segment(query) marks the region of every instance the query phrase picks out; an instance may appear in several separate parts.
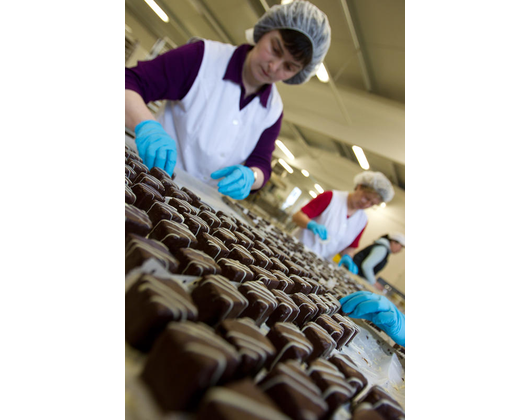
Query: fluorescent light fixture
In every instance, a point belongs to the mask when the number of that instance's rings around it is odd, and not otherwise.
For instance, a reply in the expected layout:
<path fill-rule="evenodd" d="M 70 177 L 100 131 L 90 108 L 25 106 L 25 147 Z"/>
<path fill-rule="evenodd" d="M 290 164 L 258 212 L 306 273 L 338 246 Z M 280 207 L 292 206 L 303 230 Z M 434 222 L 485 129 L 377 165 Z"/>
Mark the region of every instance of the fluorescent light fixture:
<path fill-rule="evenodd" d="M 314 199 L 315 197 L 316 199 L 317 195 L 314 191 L 310 190 L 309 193 Z"/>
<path fill-rule="evenodd" d="M 169 22 L 169 19 L 167 15 L 154 0 L 144 0 L 159 17 L 159 18 L 165 22 Z"/>
<path fill-rule="evenodd" d="M 386 207 L 386 203 L 384 202 L 383 201 L 380 205 L 381 208 L 385 208 Z"/>
<path fill-rule="evenodd" d="M 293 173 L 293 169 L 282 159 L 280 158 L 278 162 L 291 174 Z"/>
<path fill-rule="evenodd" d="M 301 172 L 305 177 L 309 177 L 309 175 L 310 175 L 308 171 L 304 169 L 302 169 Z"/>
<path fill-rule="evenodd" d="M 302 192 L 300 188 L 296 187 L 294 187 L 294 188 L 289 195 L 286 200 L 283 204 L 281 208 L 283 210 L 293 205 L 297 200 L 298 199 Z"/>
<path fill-rule="evenodd" d="M 316 75 L 318 79 L 322 82 L 327 83 L 329 80 L 329 76 L 325 67 L 323 63 L 322 62 L 318 69 Z"/>
<path fill-rule="evenodd" d="M 294 0 L 281 0 L 281 4 L 283 5 L 284 4 L 288 4 L 292 2 Z"/>
<path fill-rule="evenodd" d="M 324 191 L 324 189 L 318 184 L 313 185 L 315 186 L 315 188 L 319 193 L 323 193 Z"/>
<path fill-rule="evenodd" d="M 357 146 L 352 146 L 353 151 L 361 167 L 362 168 L 366 170 L 370 167 L 362 148 Z"/>
<path fill-rule="evenodd" d="M 290 160 L 294 160 L 295 158 L 294 156 L 284 144 L 280 140 L 276 140 L 276 144 L 284 153 Z"/>

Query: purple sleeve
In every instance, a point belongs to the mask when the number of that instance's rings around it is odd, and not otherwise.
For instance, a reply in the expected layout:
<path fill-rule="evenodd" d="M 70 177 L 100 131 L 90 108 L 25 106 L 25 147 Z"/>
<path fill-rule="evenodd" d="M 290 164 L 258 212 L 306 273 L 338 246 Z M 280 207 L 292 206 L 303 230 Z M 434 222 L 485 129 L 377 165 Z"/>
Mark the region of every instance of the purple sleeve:
<path fill-rule="evenodd" d="M 275 142 L 280 132 L 283 115 L 283 111 L 282 113 L 276 122 L 270 127 L 263 131 L 258 142 L 249 157 L 245 162 L 245 166 L 250 167 L 257 167 L 264 173 L 264 181 L 261 189 L 265 185 L 270 178 L 272 169 L 271 166 L 272 154 L 275 148 Z"/>
<path fill-rule="evenodd" d="M 186 96 L 197 76 L 204 54 L 204 42 L 200 41 L 185 45 L 169 51 L 149 61 L 139 61 L 136 67 L 125 69 L 125 88 L 136 92 L 141 95 L 145 103 L 157 100 L 180 100 Z"/>

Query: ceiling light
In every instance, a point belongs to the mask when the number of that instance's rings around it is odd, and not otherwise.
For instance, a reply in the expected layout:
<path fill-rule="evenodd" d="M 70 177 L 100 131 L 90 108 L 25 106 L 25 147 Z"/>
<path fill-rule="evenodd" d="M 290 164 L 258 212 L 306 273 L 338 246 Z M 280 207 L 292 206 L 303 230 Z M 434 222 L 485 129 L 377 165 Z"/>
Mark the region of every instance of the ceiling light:
<path fill-rule="evenodd" d="M 296 187 L 295 186 L 281 207 L 282 211 L 289 207 L 293 205 L 297 200 L 298 199 L 302 192 L 300 188 Z"/>
<path fill-rule="evenodd" d="M 169 19 L 167 15 L 154 0 L 144 0 L 159 17 L 159 18 L 165 22 L 169 22 Z"/>
<path fill-rule="evenodd" d="M 321 63 L 316 74 L 317 78 L 322 82 L 327 83 L 329 80 L 329 76 L 325 67 L 323 63 Z"/>
<path fill-rule="evenodd" d="M 276 144 L 285 154 L 288 158 L 288 159 L 293 160 L 295 159 L 294 156 L 289 150 L 280 140 L 276 140 Z"/>
<path fill-rule="evenodd" d="M 309 191 L 309 194 L 314 198 L 318 197 L 317 196 L 317 195 L 314 191 L 310 190 L 312 191 Z"/>
<path fill-rule="evenodd" d="M 370 167 L 362 148 L 357 146 L 352 146 L 353 151 L 361 167 L 362 168 L 366 170 Z"/>
<path fill-rule="evenodd" d="M 281 0 L 281 3 L 282 5 L 291 3 L 293 0 Z"/>
<path fill-rule="evenodd" d="M 310 175 L 308 171 L 304 169 L 302 169 L 301 172 L 305 177 L 309 177 L 309 175 Z"/>
<path fill-rule="evenodd" d="M 386 203 L 384 202 L 383 201 L 380 205 L 381 208 L 385 208 L 386 207 Z"/>
<path fill-rule="evenodd" d="M 313 185 L 315 186 L 315 188 L 319 193 L 323 193 L 324 191 L 324 189 L 318 184 Z"/>
<path fill-rule="evenodd" d="M 293 169 L 282 159 L 280 158 L 278 162 L 291 174 L 293 173 Z"/>

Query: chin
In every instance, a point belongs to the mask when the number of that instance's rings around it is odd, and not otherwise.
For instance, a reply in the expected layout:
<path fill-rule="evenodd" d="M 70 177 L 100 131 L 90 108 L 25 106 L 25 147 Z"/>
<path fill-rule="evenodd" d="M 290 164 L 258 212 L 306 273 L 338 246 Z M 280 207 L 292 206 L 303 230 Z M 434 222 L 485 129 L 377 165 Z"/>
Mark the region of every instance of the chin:
<path fill-rule="evenodd" d="M 264 77 L 261 72 L 261 69 L 257 68 L 259 69 L 253 73 L 253 76 L 255 80 L 258 84 L 263 84 L 268 83 L 268 82 L 264 80 Z"/>

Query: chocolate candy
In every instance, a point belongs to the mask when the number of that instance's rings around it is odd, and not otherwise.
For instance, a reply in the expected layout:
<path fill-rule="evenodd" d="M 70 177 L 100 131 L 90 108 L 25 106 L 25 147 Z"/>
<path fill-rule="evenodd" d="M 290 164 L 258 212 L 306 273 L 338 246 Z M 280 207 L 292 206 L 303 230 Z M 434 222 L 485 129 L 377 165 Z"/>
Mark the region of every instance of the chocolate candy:
<path fill-rule="evenodd" d="M 210 325 L 215 325 L 225 319 L 238 317 L 248 305 L 248 300 L 232 285 L 228 279 L 220 275 L 207 275 L 201 279 L 191 293 L 192 298 L 199 311 L 198 320 Z"/>
<path fill-rule="evenodd" d="M 198 402 L 208 388 L 227 381 L 232 378 L 240 361 L 240 357 L 236 349 L 220 337 L 209 327 L 196 323 L 187 321 L 179 323 L 171 322 L 156 341 L 148 355 L 141 376 L 162 409 L 167 410 L 181 410 L 193 408 Z"/>
<path fill-rule="evenodd" d="M 130 345 L 141 351 L 147 351 L 151 348 L 153 343 L 169 322 L 183 320 L 197 320 L 198 311 L 189 295 L 182 286 L 173 280 L 159 278 L 148 274 L 144 274 L 130 287 L 125 296 L 125 338 Z"/>

